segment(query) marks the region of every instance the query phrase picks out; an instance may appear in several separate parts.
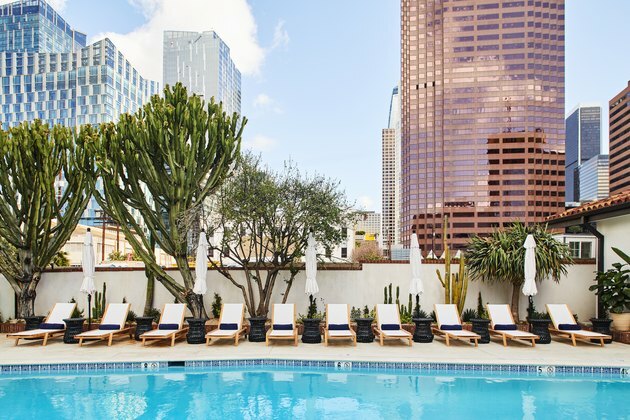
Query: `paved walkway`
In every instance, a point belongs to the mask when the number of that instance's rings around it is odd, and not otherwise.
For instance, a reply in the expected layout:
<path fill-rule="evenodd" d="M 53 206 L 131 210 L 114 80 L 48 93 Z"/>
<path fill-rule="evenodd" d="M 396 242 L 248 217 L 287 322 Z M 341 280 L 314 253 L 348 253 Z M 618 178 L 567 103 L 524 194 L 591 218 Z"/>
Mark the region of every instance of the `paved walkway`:
<path fill-rule="evenodd" d="M 478 348 L 463 342 L 455 342 L 448 348 L 440 338 L 429 344 L 416 343 L 411 347 L 393 342 L 388 343 L 383 347 L 376 343 L 358 343 L 356 347 L 334 343 L 327 347 L 322 344 L 300 344 L 296 347 L 278 342 L 267 347 L 264 343 L 251 343 L 245 340 L 236 347 L 226 341 L 210 345 L 189 345 L 182 339 L 173 347 L 156 343 L 146 347 L 126 338 L 120 339 L 108 348 L 105 342 L 91 343 L 83 346 L 64 344 L 60 338 L 51 339 L 45 348 L 40 345 L 41 341 L 33 342 L 23 341 L 15 348 L 13 340 L 7 340 L 3 335 L 0 339 L 0 364 L 19 364 L 85 362 L 177 361 L 262 358 L 326 360 L 426 362 L 462 363 L 566 365 L 630 367 L 630 345 L 614 343 L 601 347 L 586 343 L 579 343 L 577 347 L 571 346 L 568 340 L 558 339 L 547 345 L 538 345 L 534 348 L 514 342 L 505 347 L 495 341 L 489 344 L 480 344 Z"/>

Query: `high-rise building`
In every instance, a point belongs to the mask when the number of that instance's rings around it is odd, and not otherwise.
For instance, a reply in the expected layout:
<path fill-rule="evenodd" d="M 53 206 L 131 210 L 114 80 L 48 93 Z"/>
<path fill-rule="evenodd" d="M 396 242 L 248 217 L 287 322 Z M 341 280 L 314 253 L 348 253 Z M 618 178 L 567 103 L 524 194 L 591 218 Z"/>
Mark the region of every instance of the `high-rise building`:
<path fill-rule="evenodd" d="M 566 119 L 566 139 L 565 146 L 566 150 L 565 177 L 565 200 L 569 202 L 578 202 L 582 200 L 580 196 L 581 187 L 580 186 L 581 180 L 578 175 L 579 173 L 579 166 L 595 156 L 600 155 L 601 139 L 601 107 L 596 105 L 578 105 L 569 115 Z"/>
<path fill-rule="evenodd" d="M 367 237 L 370 239 L 374 238 L 380 240 L 378 237 L 381 231 L 381 214 L 373 211 L 357 211 L 357 218 L 354 227 L 355 235 L 357 231 L 358 232 L 363 232 L 359 235 Z"/>
<path fill-rule="evenodd" d="M 71 28 L 69 24 L 48 4 L 42 0 L 22 0 L 0 6 L 0 52 L 28 52 L 51 53 L 64 53 L 76 51 L 86 46 L 86 35 Z M 25 63 L 25 67 L 32 66 Z M 23 73 L 29 73 L 26 69 Z"/>
<path fill-rule="evenodd" d="M 628 105 L 630 94 L 630 80 L 628 86 L 613 98 L 609 103 L 609 149 L 610 169 L 609 173 L 610 191 L 610 196 L 629 189 L 630 189 L 630 109 Z"/>
<path fill-rule="evenodd" d="M 226 43 L 213 31 L 196 32 L 182 31 L 165 31 L 163 41 L 163 83 L 172 85 L 179 81 L 188 88 L 189 92 L 202 96 L 207 102 L 213 96 L 217 102 L 221 101 L 225 111 L 229 114 L 235 112 L 241 114 L 241 75 L 230 57 L 230 50 Z"/>
<path fill-rule="evenodd" d="M 459 0 L 402 0 L 401 49 L 402 154 L 401 161 L 401 219 L 402 241 L 408 245 L 410 233 L 417 232 L 421 249 L 430 249 L 433 241 L 437 253 L 442 249 L 442 219 L 449 214 L 450 247 L 464 248 L 472 234 L 489 235 L 495 226 L 505 226 L 517 220 L 527 223 L 539 222 L 564 207 L 564 28 L 564 0 L 535 1 Z"/>
<path fill-rule="evenodd" d="M 39 119 L 51 125 L 79 126 L 83 124 L 98 124 L 117 120 L 121 113 L 134 112 L 154 94 L 158 93 L 159 87 L 156 82 L 144 79 L 112 42 L 107 38 L 85 46 L 86 35 L 74 30 L 43 0 L 21 0 L 0 7 L 0 24 L 4 28 L 0 35 L 0 75 L 2 82 L 2 92 L 0 96 L 0 121 L 4 129 L 28 121 Z M 101 214 L 96 200 L 92 198 L 80 223 L 87 224 L 98 224 L 97 219 Z M 65 181 L 60 179 L 57 186 L 62 191 Z M 101 180 L 97 180 L 97 188 L 102 188 Z"/>
<path fill-rule="evenodd" d="M 382 211 L 381 236 L 383 244 L 395 245 L 400 243 L 400 143 L 400 99 L 398 85 L 392 91 L 388 124 L 388 128 L 382 129 Z"/>
<path fill-rule="evenodd" d="M 578 167 L 579 175 L 579 196 L 581 202 L 588 201 L 593 201 L 609 197 L 609 155 L 598 154 L 583 163 Z"/>

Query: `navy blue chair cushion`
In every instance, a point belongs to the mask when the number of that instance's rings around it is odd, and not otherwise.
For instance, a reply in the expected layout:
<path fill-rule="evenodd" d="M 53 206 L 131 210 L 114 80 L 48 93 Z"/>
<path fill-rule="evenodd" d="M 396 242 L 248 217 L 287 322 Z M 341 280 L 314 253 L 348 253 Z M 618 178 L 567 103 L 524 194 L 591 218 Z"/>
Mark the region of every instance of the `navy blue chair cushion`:
<path fill-rule="evenodd" d="M 222 323 L 219 325 L 219 329 L 222 330 L 237 330 L 238 328 L 238 324 L 236 323 Z"/>
<path fill-rule="evenodd" d="M 400 325 L 398 324 L 382 324 L 381 326 L 381 330 L 385 331 L 388 330 L 400 330 Z"/>
<path fill-rule="evenodd" d="M 494 327 L 495 330 L 503 330 L 508 331 L 513 330 L 517 330 L 517 326 L 514 324 L 495 324 Z"/>
<path fill-rule="evenodd" d="M 177 324 L 159 324 L 158 329 L 161 330 L 177 330 L 179 329 L 179 325 Z"/>
<path fill-rule="evenodd" d="M 99 330 L 118 330 L 120 329 L 120 325 L 116 324 L 102 324 L 99 326 Z"/>
<path fill-rule="evenodd" d="M 462 325 L 456 324 L 442 324 L 440 327 L 441 330 L 449 331 L 453 330 L 451 331 L 463 330 Z"/>
<path fill-rule="evenodd" d="M 293 330 L 294 328 L 292 324 L 273 324 L 273 329 L 276 330 Z"/>
<path fill-rule="evenodd" d="M 41 323 L 39 326 L 40 329 L 54 330 L 61 329 L 65 329 L 65 324 L 59 323 Z"/>
<path fill-rule="evenodd" d="M 328 327 L 329 330 L 339 330 L 337 331 L 344 330 L 344 331 L 350 329 L 348 324 L 329 324 Z"/>
<path fill-rule="evenodd" d="M 574 331 L 581 330 L 581 327 L 577 324 L 559 324 L 558 327 L 560 330 L 569 331 Z"/>

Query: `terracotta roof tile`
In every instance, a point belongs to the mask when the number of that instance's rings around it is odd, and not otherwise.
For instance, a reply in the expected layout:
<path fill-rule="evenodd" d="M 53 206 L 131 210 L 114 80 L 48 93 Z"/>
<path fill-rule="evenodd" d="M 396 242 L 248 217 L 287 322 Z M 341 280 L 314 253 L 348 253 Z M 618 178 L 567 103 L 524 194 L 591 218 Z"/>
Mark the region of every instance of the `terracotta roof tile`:
<path fill-rule="evenodd" d="M 545 220 L 551 221 L 579 215 L 616 206 L 627 203 L 630 203 L 630 190 L 626 190 L 607 198 L 591 202 L 575 208 L 570 209 L 552 216 L 550 216 Z"/>

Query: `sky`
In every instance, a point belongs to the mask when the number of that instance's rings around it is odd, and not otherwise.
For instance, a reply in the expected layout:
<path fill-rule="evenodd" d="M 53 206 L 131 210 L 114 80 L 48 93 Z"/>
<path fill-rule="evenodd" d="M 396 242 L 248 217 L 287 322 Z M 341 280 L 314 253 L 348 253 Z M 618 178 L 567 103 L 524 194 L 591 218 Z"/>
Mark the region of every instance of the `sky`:
<path fill-rule="evenodd" d="M 381 130 L 386 127 L 391 93 L 400 76 L 400 0 L 50 0 L 52 4 L 73 27 L 86 33 L 90 42 L 108 36 L 141 72 L 146 77 L 161 81 L 162 31 L 166 29 L 215 30 L 230 46 L 233 59 L 242 73 L 242 112 L 249 120 L 242 139 L 246 148 L 261 154 L 263 161 L 277 170 L 289 159 L 309 173 L 319 173 L 338 180 L 348 197 L 358 208 L 380 211 L 381 177 Z M 566 113 L 579 103 L 599 103 L 604 109 L 603 152 L 607 151 L 607 105 L 609 100 L 626 86 L 630 76 L 630 57 L 627 53 L 625 30 L 630 9 L 629 0 L 566 0 Z"/>

